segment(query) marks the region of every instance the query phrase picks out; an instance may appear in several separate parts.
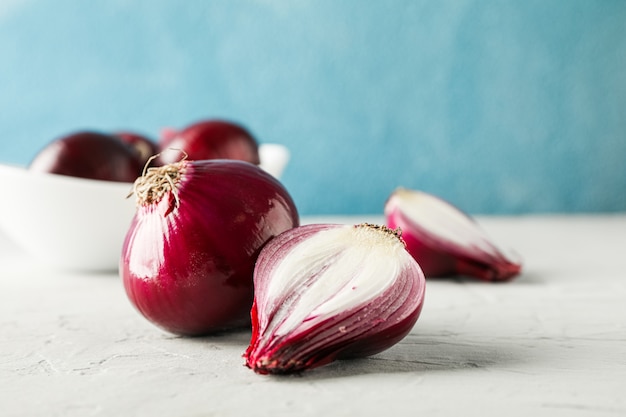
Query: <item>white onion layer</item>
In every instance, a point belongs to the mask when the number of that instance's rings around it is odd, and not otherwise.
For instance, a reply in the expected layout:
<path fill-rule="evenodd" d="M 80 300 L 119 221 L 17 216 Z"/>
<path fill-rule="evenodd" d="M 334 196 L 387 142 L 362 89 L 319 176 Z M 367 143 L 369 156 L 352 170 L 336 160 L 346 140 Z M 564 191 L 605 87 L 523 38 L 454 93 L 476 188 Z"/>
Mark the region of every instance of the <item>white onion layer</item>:
<path fill-rule="evenodd" d="M 421 266 L 425 275 L 431 277 L 461 275 L 476 277 L 488 281 L 501 281 L 509 279 L 521 272 L 521 259 L 517 254 L 496 244 L 472 217 L 453 205 L 435 196 L 421 191 L 398 188 L 391 195 L 386 202 L 384 211 L 388 227 L 401 229 L 409 252 Z"/>
<path fill-rule="evenodd" d="M 281 308 L 277 312 L 285 314 L 284 318 L 274 317 L 273 322 L 279 325 L 272 330 L 277 336 L 289 334 L 306 321 L 309 328 L 331 316 L 369 302 L 392 285 L 397 277 L 402 266 L 398 259 L 408 262 L 413 262 L 399 239 L 363 227 L 344 226 L 321 231 L 312 238 L 299 243 L 286 253 L 282 261 L 273 272 L 273 277 L 262 296 L 264 300 L 260 304 L 270 305 L 274 304 L 272 300 L 285 300 L 285 294 L 289 294 L 289 299 L 282 302 L 297 302 L 297 309 Z M 332 264 L 327 263 L 329 259 L 333 259 Z"/>
<path fill-rule="evenodd" d="M 444 202 L 435 196 L 419 191 L 413 190 L 397 189 L 387 203 L 388 208 L 394 207 L 398 209 L 417 224 L 431 234 L 445 241 L 465 248 L 472 247 L 492 256 L 497 256 L 498 253 L 490 239 L 484 231 L 478 227 L 473 220 L 453 206 Z"/>

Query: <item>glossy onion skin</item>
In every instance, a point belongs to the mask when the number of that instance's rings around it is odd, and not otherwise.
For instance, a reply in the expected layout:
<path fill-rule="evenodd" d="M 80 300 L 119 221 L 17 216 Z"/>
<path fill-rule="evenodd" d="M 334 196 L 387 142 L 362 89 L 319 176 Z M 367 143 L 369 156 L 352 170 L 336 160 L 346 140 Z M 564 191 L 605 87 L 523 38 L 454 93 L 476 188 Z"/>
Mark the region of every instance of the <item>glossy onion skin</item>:
<path fill-rule="evenodd" d="M 162 149 L 161 162 L 165 164 L 178 161 L 185 157 L 190 160 L 227 159 L 242 160 L 256 165 L 260 163 L 257 141 L 247 129 L 236 123 L 224 120 L 212 119 L 200 121 L 189 126 L 178 132 L 168 130 L 160 145 Z"/>
<path fill-rule="evenodd" d="M 156 142 L 145 135 L 129 131 L 120 131 L 113 134 L 125 143 L 134 149 L 137 157 L 142 165 L 142 167 L 145 166 L 149 159 L 159 153 L 159 148 Z"/>
<path fill-rule="evenodd" d="M 423 306 L 425 287 L 424 275 L 416 262 L 406 253 L 407 262 L 402 262 L 398 274 L 402 276 L 393 285 L 377 295 L 373 300 L 364 300 L 353 307 L 325 319 L 312 327 L 308 327 L 309 320 L 316 318 L 309 315 L 296 331 L 286 335 L 278 336 L 271 331 L 274 322 L 288 303 L 299 298 L 298 291 L 286 294 L 286 300 L 274 300 L 266 296 L 267 281 L 277 270 L 290 248 L 322 231 L 345 226 L 334 224 L 311 224 L 288 230 L 270 242 L 263 250 L 257 261 L 255 272 L 256 296 L 251 312 L 252 322 L 252 337 L 244 356 L 247 366 L 258 374 L 287 374 L 300 372 L 322 366 L 337 360 L 370 356 L 385 350 L 402 340 L 413 328 L 421 312 Z M 332 255 L 326 262 L 334 262 Z M 360 265 L 353 265 L 357 270 Z M 295 301 L 296 307 L 300 301 Z"/>
<path fill-rule="evenodd" d="M 104 181 L 127 182 L 132 183 L 141 173 L 143 166 L 134 149 L 115 136 L 98 132 L 88 131 L 80 131 L 62 137 L 51 142 L 38 153 L 29 165 L 29 170 L 36 172 L 42 172 Z"/>
<path fill-rule="evenodd" d="M 127 295 L 135 307 L 151 322 L 171 333 L 190 336 L 203 335 L 226 329 L 249 325 L 249 313 L 253 299 L 253 274 L 254 264 L 261 249 L 273 237 L 299 224 L 297 209 L 286 189 L 273 177 L 254 165 L 239 161 L 213 160 L 209 161 L 184 161 L 177 189 L 178 205 L 171 191 L 158 202 L 139 206 L 126 237 L 120 262 L 120 272 Z"/>

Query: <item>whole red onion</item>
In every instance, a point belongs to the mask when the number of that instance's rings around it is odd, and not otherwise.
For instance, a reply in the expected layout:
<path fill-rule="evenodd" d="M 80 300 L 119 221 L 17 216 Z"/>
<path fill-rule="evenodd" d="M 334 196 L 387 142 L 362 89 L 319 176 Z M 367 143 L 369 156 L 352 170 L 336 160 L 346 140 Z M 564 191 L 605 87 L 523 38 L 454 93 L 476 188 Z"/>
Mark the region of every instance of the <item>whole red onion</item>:
<path fill-rule="evenodd" d="M 120 272 L 126 292 L 131 302 L 149 321 L 170 332 L 183 335 L 201 335 L 250 323 L 249 313 L 253 299 L 253 268 L 259 252 L 268 241 L 282 232 L 298 225 L 299 219 L 295 205 L 287 191 L 278 181 L 258 167 L 242 161 L 221 160 L 183 161 L 149 169 L 136 181 L 134 189 L 138 202 L 137 210 L 124 242 L 120 263 Z"/>
<path fill-rule="evenodd" d="M 240 125 L 230 121 L 214 119 L 196 122 L 177 132 L 170 129 L 165 130 L 160 143 L 163 152 L 160 158 L 162 163 L 172 163 L 185 157 L 191 160 L 220 159 L 228 159 L 241 160 L 258 165 L 260 161 L 257 141 L 247 129 Z"/>
<path fill-rule="evenodd" d="M 154 156 L 159 153 L 159 148 L 156 142 L 144 135 L 135 132 L 127 131 L 121 131 L 113 133 L 124 142 L 130 146 L 136 151 L 138 160 L 139 159 L 143 166 Z"/>
<path fill-rule="evenodd" d="M 66 135 L 51 142 L 38 153 L 29 165 L 31 171 L 50 173 L 91 179 L 132 183 L 142 171 L 143 165 L 135 150 L 115 136 L 103 133 L 91 131 L 82 131 Z"/>
<path fill-rule="evenodd" d="M 177 129 L 176 129 L 172 127 L 162 127 L 159 133 L 158 146 L 162 149 L 167 149 L 167 147 L 171 140 L 175 138 L 178 133 Z"/>

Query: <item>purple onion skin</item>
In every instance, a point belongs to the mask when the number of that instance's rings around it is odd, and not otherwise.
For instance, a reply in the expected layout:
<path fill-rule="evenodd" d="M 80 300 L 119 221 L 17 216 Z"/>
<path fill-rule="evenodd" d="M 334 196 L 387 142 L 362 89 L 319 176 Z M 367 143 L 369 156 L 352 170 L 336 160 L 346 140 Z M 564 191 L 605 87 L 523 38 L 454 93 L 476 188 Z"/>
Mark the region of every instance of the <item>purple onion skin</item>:
<path fill-rule="evenodd" d="M 366 336 L 361 335 L 317 348 L 302 354 L 294 355 L 293 351 L 302 345 L 308 343 L 309 334 L 301 334 L 294 337 L 270 352 L 262 352 L 267 356 L 272 356 L 278 358 L 289 358 L 282 361 L 278 360 L 268 365 L 261 365 L 256 362 L 258 354 L 253 353 L 258 336 L 257 317 L 258 313 L 256 303 L 254 303 L 251 312 L 253 326 L 251 343 L 245 355 L 247 366 L 262 375 L 272 374 L 276 375 L 297 373 L 323 366 L 338 360 L 354 359 L 370 356 L 384 351 L 396 344 L 408 334 L 417 322 L 422 309 L 423 303 L 403 320 L 394 325 L 387 328 L 380 332 Z M 318 331 L 323 324 L 312 330 L 312 333 Z M 335 333 L 337 328 L 332 328 L 328 333 Z M 336 317 L 331 320 L 336 322 Z"/>
<path fill-rule="evenodd" d="M 182 175 L 177 187 L 179 206 L 173 194 L 169 193 L 158 202 L 139 206 L 126 237 L 120 262 L 120 272 L 127 295 L 132 303 L 149 321 L 171 333 L 188 336 L 199 336 L 251 324 L 249 313 L 253 300 L 253 271 L 257 256 L 267 242 L 282 232 L 299 225 L 299 218 L 295 204 L 281 183 L 259 168 L 246 162 L 227 160 L 184 161 Z"/>
<path fill-rule="evenodd" d="M 113 134 L 125 143 L 135 150 L 137 158 L 143 167 L 148 163 L 149 159 L 159 153 L 159 148 L 156 142 L 145 135 L 129 131 L 120 131 Z"/>
<path fill-rule="evenodd" d="M 66 135 L 51 142 L 38 153 L 29 165 L 29 170 L 36 172 L 42 172 L 96 180 L 132 183 L 141 173 L 143 166 L 134 149 L 115 136 L 91 131 L 82 131 Z"/>
<path fill-rule="evenodd" d="M 211 119 L 197 122 L 174 134 L 171 130 L 161 144 L 162 152 L 160 159 L 162 163 L 170 163 L 178 161 L 185 157 L 190 160 L 227 159 L 242 160 L 256 165 L 260 164 L 257 141 L 247 129 L 240 125 L 226 120 Z"/>
<path fill-rule="evenodd" d="M 252 327 L 252 335 L 250 343 L 244 355 L 246 365 L 258 374 L 292 374 L 316 368 L 338 360 L 360 358 L 380 353 L 399 342 L 411 331 L 419 317 L 423 306 L 425 284 L 423 275 L 417 264 L 408 266 L 404 273 L 412 274 L 415 278 L 402 287 L 394 287 L 387 290 L 371 301 L 334 316 L 303 333 L 295 333 L 284 336 L 268 344 L 267 339 L 262 341 L 264 329 L 260 325 L 258 306 L 256 298 L 251 309 Z M 271 270 L 276 259 L 281 256 L 284 248 L 320 231 L 339 226 L 330 224 L 312 224 L 292 229 L 282 234 L 268 244 L 259 257 L 255 271 L 255 283 Z M 356 325 L 361 327 L 351 331 L 347 337 L 337 337 L 338 327 Z M 401 302 L 401 307 L 395 305 L 392 315 L 386 315 L 391 309 L 391 304 Z"/>
<path fill-rule="evenodd" d="M 391 228 L 400 228 L 403 232 L 403 239 L 409 252 L 418 262 L 427 278 L 436 278 L 456 276 L 464 276 L 476 278 L 485 281 L 507 281 L 518 275 L 521 271 L 521 264 L 512 262 L 502 255 L 491 256 L 485 253 L 477 253 L 467 249 L 451 246 L 445 242 L 438 241 L 413 222 L 399 210 L 395 209 L 386 213 L 386 225 Z M 473 221 L 468 215 L 468 221 Z M 498 253 L 497 249 L 493 250 Z"/>

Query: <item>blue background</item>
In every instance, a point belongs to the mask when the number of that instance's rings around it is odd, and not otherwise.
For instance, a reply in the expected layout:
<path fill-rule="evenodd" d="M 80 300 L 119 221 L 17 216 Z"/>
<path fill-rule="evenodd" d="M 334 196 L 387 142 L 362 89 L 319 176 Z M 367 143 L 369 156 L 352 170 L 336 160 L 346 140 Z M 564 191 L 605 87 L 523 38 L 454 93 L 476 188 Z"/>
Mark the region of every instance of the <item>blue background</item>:
<path fill-rule="evenodd" d="M 224 117 L 244 123 L 260 141 L 286 144 L 293 156 L 283 178 L 302 214 L 381 213 L 385 199 L 397 185 L 428 191 L 444 197 L 470 213 L 597 212 L 626 211 L 626 1 L 593 0 L 480 1 L 464 0 L 436 1 L 289 0 L 167 1 L 1 0 L 0 7 L 0 162 L 27 164 L 40 148 L 59 135 L 78 129 L 134 129 L 156 137 L 162 127 L 182 127 L 201 118 Z"/>

